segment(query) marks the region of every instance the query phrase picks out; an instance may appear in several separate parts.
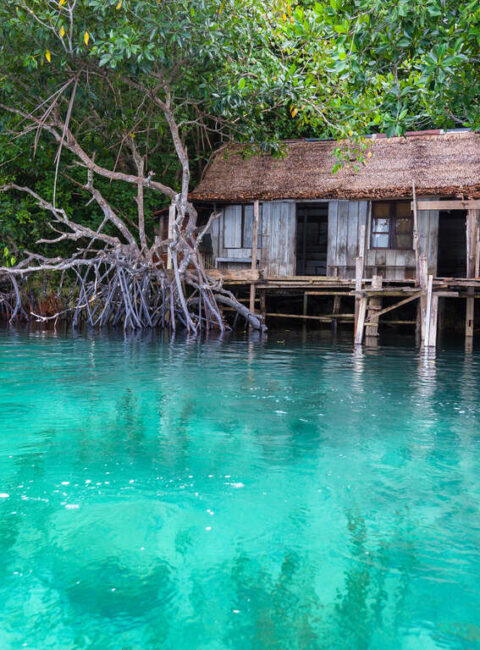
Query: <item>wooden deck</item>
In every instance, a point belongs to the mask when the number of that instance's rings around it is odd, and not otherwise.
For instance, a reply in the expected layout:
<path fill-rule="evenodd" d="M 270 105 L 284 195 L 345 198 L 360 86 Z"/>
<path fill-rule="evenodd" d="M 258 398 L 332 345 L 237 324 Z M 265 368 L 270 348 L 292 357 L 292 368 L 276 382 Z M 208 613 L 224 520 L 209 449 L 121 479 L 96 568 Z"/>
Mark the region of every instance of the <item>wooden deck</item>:
<path fill-rule="evenodd" d="M 271 291 L 294 290 L 301 293 L 307 292 L 311 295 L 330 295 L 345 294 L 349 291 L 354 291 L 356 287 L 356 279 L 346 279 L 330 276 L 264 276 L 261 272 L 248 269 L 238 270 L 228 270 L 208 269 L 207 274 L 213 280 L 222 280 L 223 284 L 230 287 L 255 285 L 257 289 Z M 433 291 L 440 294 L 448 292 L 445 297 L 461 297 L 470 288 L 480 292 L 480 278 L 457 278 L 433 277 Z M 416 283 L 415 279 L 394 279 L 382 280 L 382 289 L 371 289 L 373 278 L 362 278 L 363 291 L 367 293 L 373 292 L 383 296 L 390 296 L 402 295 L 415 289 Z M 456 291 L 459 296 L 455 294 L 451 291 Z"/>
<path fill-rule="evenodd" d="M 421 286 L 413 279 L 395 279 L 383 280 L 379 275 L 372 278 L 343 279 L 331 276 L 266 276 L 259 270 L 222 270 L 214 269 L 207 272 L 212 279 L 221 280 L 224 285 L 239 294 L 243 289 L 254 287 L 256 292 L 255 310 L 267 320 L 276 319 L 297 319 L 305 323 L 309 322 L 330 323 L 334 328 L 339 323 L 352 323 L 354 331 L 354 339 L 357 344 L 377 338 L 380 324 L 414 326 L 417 334 L 427 347 L 435 347 L 438 327 L 439 299 L 454 298 L 466 300 L 465 338 L 471 342 L 474 331 L 474 301 L 480 298 L 480 277 L 470 278 L 450 278 L 428 276 Z M 267 310 L 267 297 L 303 297 L 302 314 Z M 410 303 L 418 305 L 416 319 L 391 319 L 391 312 Z M 327 313 L 315 314 L 309 313 L 312 299 L 316 302 L 333 297 L 333 308 Z M 390 299 L 385 307 L 383 299 Z M 388 319 L 382 318 L 389 313 Z"/>

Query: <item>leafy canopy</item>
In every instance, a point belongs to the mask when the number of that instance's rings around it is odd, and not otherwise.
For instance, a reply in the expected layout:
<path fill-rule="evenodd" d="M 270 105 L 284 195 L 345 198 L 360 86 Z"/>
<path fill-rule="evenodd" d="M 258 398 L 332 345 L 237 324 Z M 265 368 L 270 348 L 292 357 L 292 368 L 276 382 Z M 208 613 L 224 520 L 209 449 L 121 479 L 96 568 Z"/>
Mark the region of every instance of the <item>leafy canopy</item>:
<path fill-rule="evenodd" d="M 339 145 L 339 159 L 368 155 L 362 134 L 378 130 L 396 136 L 408 129 L 463 126 L 480 127 L 479 92 L 480 8 L 477 3 L 454 0 L 330 0 L 323 2 L 276 0 L 267 3 L 263 0 L 20 0 L 0 3 L 0 184 L 10 180 L 29 185 L 50 199 L 56 176 L 57 198 L 76 220 L 95 226 L 101 216 L 83 200 L 81 186 L 85 181 L 85 171 L 76 165 L 70 153 L 63 151 L 56 173 L 58 145 L 46 135 L 37 142 L 36 131 L 27 129 L 23 138 L 11 138 L 31 123 L 24 114 L 40 116 L 51 106 L 69 126 L 82 146 L 108 169 L 132 170 L 131 137 L 146 162 L 146 171 L 177 189 L 182 177 L 166 116 L 153 98 L 165 99 L 165 87 L 171 92 L 173 112 L 182 142 L 187 146 L 194 182 L 213 149 L 225 142 L 237 140 L 275 149 L 283 137 L 331 137 L 354 143 L 346 150 Z M 2 196 L 1 201 L 0 245 L 11 246 L 12 240 L 28 243 L 29 237 L 42 229 L 42 217 L 27 198 Z M 133 219 L 135 208 L 131 186 L 99 180 L 102 191 L 127 220 Z M 163 206 L 163 198 L 152 193 L 146 195 L 147 224 L 152 230 L 154 209 Z"/>

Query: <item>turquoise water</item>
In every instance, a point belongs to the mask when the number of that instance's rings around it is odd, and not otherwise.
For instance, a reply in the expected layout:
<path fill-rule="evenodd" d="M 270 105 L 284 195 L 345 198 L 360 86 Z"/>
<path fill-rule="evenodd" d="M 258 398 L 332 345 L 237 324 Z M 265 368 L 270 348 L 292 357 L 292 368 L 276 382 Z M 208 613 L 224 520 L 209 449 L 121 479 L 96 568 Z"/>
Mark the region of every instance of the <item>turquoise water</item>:
<path fill-rule="evenodd" d="M 354 355 L 349 347 L 270 335 L 268 342 L 229 341 L 177 342 L 102 336 L 56 337 L 51 334 L 0 333 L 0 648 L 199 649 L 388 649 L 480 648 L 480 357 L 459 350 L 439 351 L 436 358 L 424 358 L 411 348 L 392 347 Z"/>

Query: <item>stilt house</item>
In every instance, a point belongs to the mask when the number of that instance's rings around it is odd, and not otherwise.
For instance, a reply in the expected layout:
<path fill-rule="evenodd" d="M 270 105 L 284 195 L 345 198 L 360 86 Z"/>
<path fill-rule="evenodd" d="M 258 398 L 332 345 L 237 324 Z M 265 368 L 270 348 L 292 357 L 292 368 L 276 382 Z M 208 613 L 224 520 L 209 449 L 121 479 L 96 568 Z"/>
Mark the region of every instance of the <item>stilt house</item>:
<path fill-rule="evenodd" d="M 276 158 L 268 154 L 244 156 L 241 145 L 217 153 L 191 198 L 201 207 L 221 213 L 211 226 L 207 252 L 209 264 L 229 282 L 248 277 L 259 286 L 281 286 L 281 282 L 320 286 L 348 280 L 359 298 L 375 277 L 385 285 L 421 286 L 425 293 L 431 276 L 433 292 L 458 290 L 461 284 L 467 293 L 475 290 L 480 261 L 479 228 L 480 200 L 480 135 L 467 130 L 417 132 L 394 138 L 374 136 L 369 139 L 365 163 L 354 169 L 355 160 L 333 174 L 335 141 L 286 141 L 284 157 Z"/>

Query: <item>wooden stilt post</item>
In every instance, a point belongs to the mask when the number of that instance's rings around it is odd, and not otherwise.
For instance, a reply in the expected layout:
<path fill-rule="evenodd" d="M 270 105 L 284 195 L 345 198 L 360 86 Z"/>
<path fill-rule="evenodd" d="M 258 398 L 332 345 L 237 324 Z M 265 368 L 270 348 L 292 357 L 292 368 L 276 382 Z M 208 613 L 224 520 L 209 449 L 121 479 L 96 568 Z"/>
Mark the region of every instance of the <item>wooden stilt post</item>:
<path fill-rule="evenodd" d="M 358 316 L 355 332 L 355 345 L 361 345 L 363 340 L 364 327 L 365 323 L 367 304 L 367 297 L 361 297 L 360 302 Z"/>
<path fill-rule="evenodd" d="M 367 299 L 366 297 L 359 297 L 362 289 L 364 268 L 365 246 L 365 240 L 366 230 L 365 225 L 362 225 L 360 229 L 358 251 L 358 257 L 356 258 L 355 281 L 355 290 L 356 294 L 355 303 L 354 340 L 356 346 L 361 345 L 363 340 L 365 320 L 366 319 Z"/>
<path fill-rule="evenodd" d="M 433 293 L 433 275 L 429 275 L 428 277 L 426 301 L 425 315 L 424 335 L 423 344 L 425 348 L 436 348 L 438 316 L 438 296 Z"/>
<path fill-rule="evenodd" d="M 419 273 L 418 282 L 422 290 L 422 295 L 420 299 L 420 315 L 419 313 L 420 329 L 419 335 L 420 345 L 423 345 L 425 340 L 426 320 L 427 291 L 428 279 L 428 270 L 426 257 L 422 255 L 419 258 L 419 265 L 418 269 Z"/>
<path fill-rule="evenodd" d="M 430 334 L 430 326 L 431 314 L 432 302 L 433 280 L 433 276 L 429 274 L 428 278 L 427 287 L 426 304 L 424 322 L 425 320 L 424 331 L 424 346 L 429 346 Z"/>
<path fill-rule="evenodd" d="M 341 296 L 339 295 L 335 295 L 334 297 L 332 314 L 334 315 L 340 313 L 341 305 Z M 338 324 L 338 322 L 336 318 L 332 318 L 331 326 L 332 332 L 332 333 L 336 333 Z"/>
<path fill-rule="evenodd" d="M 303 301 L 303 314 L 305 317 L 308 313 L 308 295 L 307 291 L 304 292 Z"/>
<path fill-rule="evenodd" d="M 369 345 L 377 345 L 379 319 L 375 317 L 375 313 L 382 309 L 382 297 L 371 297 L 368 302 L 368 320 L 365 331 L 366 343 Z M 381 276 L 376 275 L 372 279 L 372 289 L 381 290 L 383 281 Z"/>
<path fill-rule="evenodd" d="M 308 313 L 308 295 L 307 291 L 304 291 L 303 302 L 303 316 L 306 317 Z M 307 329 L 307 320 L 305 317 L 303 320 L 302 326 L 303 334 L 306 335 Z"/>
<path fill-rule="evenodd" d="M 422 343 L 422 303 L 423 295 L 417 303 L 416 319 L 415 340 L 417 347 L 420 347 Z"/>
<path fill-rule="evenodd" d="M 415 181 L 412 182 L 413 204 L 414 223 L 413 232 L 413 246 L 415 253 L 416 270 L 416 274 L 415 278 L 417 286 L 420 284 L 420 261 L 419 257 L 418 236 L 418 213 L 416 195 Z"/>
<path fill-rule="evenodd" d="M 474 314 L 475 300 L 473 296 L 466 297 L 466 312 L 465 335 L 467 337 L 473 337 L 474 331 Z M 468 293 L 473 293 L 473 288 L 467 288 Z"/>
<path fill-rule="evenodd" d="M 355 324 L 354 331 L 356 332 L 358 323 L 360 304 L 360 293 L 362 288 L 362 284 L 364 268 L 365 242 L 365 225 L 362 225 L 360 229 L 359 242 L 358 249 L 359 253 L 356 259 L 355 276 L 355 290 L 356 294 L 355 305 Z"/>
<path fill-rule="evenodd" d="M 257 199 L 254 203 L 254 208 L 253 213 L 254 213 L 252 233 L 252 245 L 251 250 L 252 256 L 251 267 L 254 272 L 257 268 L 258 244 L 259 220 L 259 202 Z M 250 297 L 249 306 L 250 312 L 254 313 L 255 309 L 255 284 L 253 281 L 250 286 Z"/>
<path fill-rule="evenodd" d="M 445 312 L 446 308 L 445 297 L 438 297 L 438 334 L 440 335 L 440 339 L 442 340 L 443 334 L 445 327 Z"/>
<path fill-rule="evenodd" d="M 471 278 L 475 277 L 476 270 L 478 233 L 478 220 L 479 210 L 467 210 L 466 229 L 466 244 L 467 252 L 466 277 Z"/>
<path fill-rule="evenodd" d="M 265 323 L 266 319 L 266 314 L 267 310 L 266 303 L 266 291 L 261 289 L 260 294 L 260 312 Z"/>
<path fill-rule="evenodd" d="M 435 348 L 437 343 L 438 321 L 438 299 L 439 301 L 438 295 L 432 294 L 430 315 L 429 334 L 428 347 Z"/>
<path fill-rule="evenodd" d="M 479 248 L 478 244 L 479 236 L 479 211 L 475 209 L 469 209 L 467 212 L 466 227 L 466 274 L 467 278 L 474 278 L 478 272 L 479 256 Z M 466 309 L 465 332 L 466 339 L 472 338 L 474 331 L 474 312 L 475 308 L 474 287 L 467 287 Z"/>

